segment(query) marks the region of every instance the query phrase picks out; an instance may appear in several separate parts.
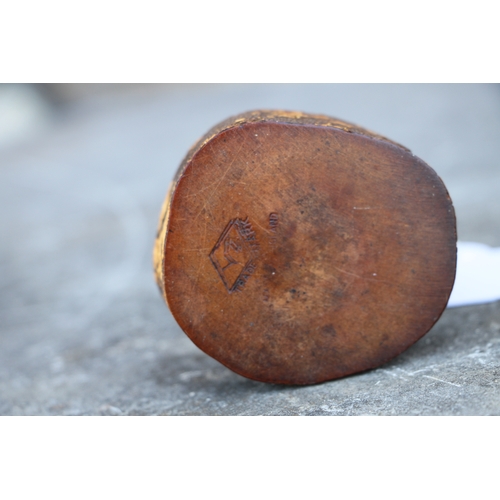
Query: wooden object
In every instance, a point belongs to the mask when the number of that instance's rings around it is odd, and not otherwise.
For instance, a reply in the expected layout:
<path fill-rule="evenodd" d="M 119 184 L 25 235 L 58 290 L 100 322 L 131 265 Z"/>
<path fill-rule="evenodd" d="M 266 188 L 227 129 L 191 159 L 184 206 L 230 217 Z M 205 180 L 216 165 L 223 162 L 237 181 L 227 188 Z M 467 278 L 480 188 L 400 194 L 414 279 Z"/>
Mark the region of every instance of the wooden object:
<path fill-rule="evenodd" d="M 277 111 L 255 111 L 232 118 L 215 127 L 193 147 L 181 165 L 163 207 L 154 254 L 156 279 L 171 311 L 181 328 L 200 349 L 239 374 L 260 381 L 288 384 L 312 384 L 375 368 L 398 355 L 419 339 L 434 325 L 446 306 L 454 281 L 456 262 L 456 224 L 453 206 L 444 184 L 434 171 L 406 148 L 364 129 L 329 117 Z"/>

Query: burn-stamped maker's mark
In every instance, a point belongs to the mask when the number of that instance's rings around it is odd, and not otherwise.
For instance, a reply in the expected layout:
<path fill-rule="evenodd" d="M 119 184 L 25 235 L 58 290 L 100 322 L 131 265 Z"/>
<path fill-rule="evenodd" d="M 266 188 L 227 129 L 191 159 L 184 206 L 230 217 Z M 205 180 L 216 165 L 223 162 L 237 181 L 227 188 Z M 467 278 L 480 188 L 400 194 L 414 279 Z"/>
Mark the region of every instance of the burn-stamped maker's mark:
<path fill-rule="evenodd" d="M 237 292 L 242 289 L 256 268 L 256 262 L 259 255 L 259 247 L 255 233 L 247 216 L 246 220 L 237 218 L 230 220 L 209 255 L 212 262 L 221 279 L 229 293 Z"/>
<path fill-rule="evenodd" d="M 269 230 L 271 234 L 270 243 L 273 247 L 277 242 L 276 235 L 278 228 L 279 221 L 279 217 L 277 213 L 274 212 L 269 215 Z"/>

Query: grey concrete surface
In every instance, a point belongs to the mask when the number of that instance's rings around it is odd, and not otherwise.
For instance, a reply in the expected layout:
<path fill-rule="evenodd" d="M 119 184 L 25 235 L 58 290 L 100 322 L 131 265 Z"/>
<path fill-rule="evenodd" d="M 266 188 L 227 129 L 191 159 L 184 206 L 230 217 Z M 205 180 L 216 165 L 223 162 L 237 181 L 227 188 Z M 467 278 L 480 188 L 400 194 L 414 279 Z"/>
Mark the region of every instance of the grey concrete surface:
<path fill-rule="evenodd" d="M 500 246 L 500 87 L 495 85 L 223 85 L 219 86 L 177 86 L 98 96 L 72 102 L 56 114 L 52 124 L 36 137 L 0 150 L 0 414 L 9 415 L 496 415 L 500 414 L 500 302 L 447 310 L 431 332 L 402 355 L 379 369 L 311 387 L 285 387 L 258 383 L 240 377 L 199 351 L 179 329 L 158 293 L 152 275 L 151 253 L 159 210 L 171 177 L 191 144 L 211 126 L 230 115 L 256 108 L 280 108 L 328 114 L 368 127 L 403 144 L 436 169 L 448 187 L 456 209 L 460 239 Z"/>

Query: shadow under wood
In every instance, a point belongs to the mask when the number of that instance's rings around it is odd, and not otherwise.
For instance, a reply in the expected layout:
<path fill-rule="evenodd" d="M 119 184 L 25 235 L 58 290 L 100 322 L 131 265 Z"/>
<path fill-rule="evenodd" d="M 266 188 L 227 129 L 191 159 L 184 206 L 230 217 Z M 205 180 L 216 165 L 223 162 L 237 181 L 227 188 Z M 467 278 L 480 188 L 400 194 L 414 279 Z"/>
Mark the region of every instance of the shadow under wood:
<path fill-rule="evenodd" d="M 152 371 L 152 375 L 156 383 L 161 386 L 182 386 L 186 392 L 201 392 L 225 398 L 229 395 L 237 395 L 244 396 L 249 393 L 275 393 L 289 390 L 295 387 L 254 381 L 241 376 L 233 372 L 207 355 L 197 353 L 180 356 L 166 356 L 160 359 Z"/>

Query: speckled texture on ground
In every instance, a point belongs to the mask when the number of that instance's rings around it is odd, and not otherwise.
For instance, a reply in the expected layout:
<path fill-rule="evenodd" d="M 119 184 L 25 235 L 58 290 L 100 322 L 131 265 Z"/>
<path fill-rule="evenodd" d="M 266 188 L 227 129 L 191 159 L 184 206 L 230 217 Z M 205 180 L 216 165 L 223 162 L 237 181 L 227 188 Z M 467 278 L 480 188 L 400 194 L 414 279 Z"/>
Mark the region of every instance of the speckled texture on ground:
<path fill-rule="evenodd" d="M 214 124 L 233 114 L 255 108 L 281 108 L 333 115 L 377 131 L 406 146 L 432 166 L 445 181 L 455 205 L 460 239 L 500 246 L 500 166 L 500 90 L 498 86 L 261 86 L 198 87 L 129 95 L 75 105 L 38 139 L 0 152 L 0 415 L 412 415 L 500 415 L 500 302 L 447 310 L 428 335 L 393 361 L 376 370 L 310 387 L 283 387 L 250 381 L 238 376 L 198 350 L 180 330 L 166 308 L 153 280 L 151 253 L 160 207 L 171 177 L 191 144 Z"/>

